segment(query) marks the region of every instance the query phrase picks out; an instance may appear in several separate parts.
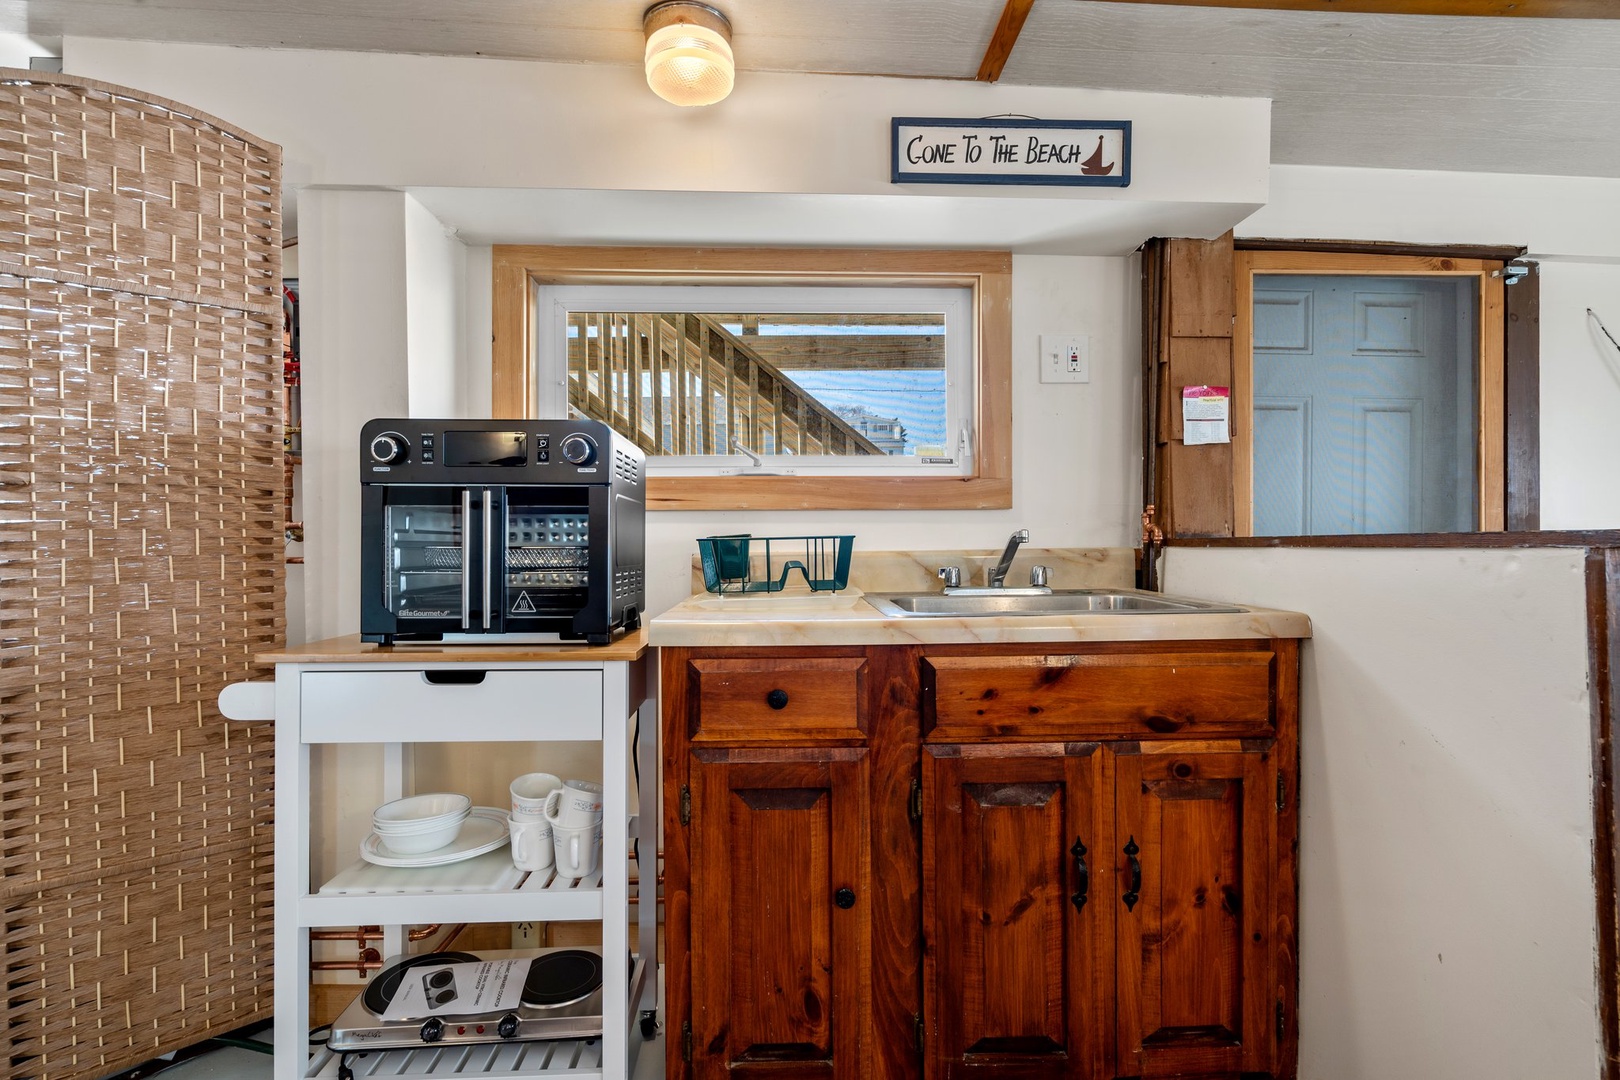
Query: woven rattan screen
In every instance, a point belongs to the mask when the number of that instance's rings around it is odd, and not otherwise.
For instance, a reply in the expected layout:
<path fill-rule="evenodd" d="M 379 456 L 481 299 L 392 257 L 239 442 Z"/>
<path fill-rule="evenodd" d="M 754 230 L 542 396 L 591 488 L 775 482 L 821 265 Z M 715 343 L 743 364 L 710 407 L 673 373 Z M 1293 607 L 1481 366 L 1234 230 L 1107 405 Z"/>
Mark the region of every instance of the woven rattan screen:
<path fill-rule="evenodd" d="M 258 675 L 250 658 L 282 638 L 283 602 L 279 149 L 182 106 L 85 80 L 0 69 L 0 775 L 5 1077 L 98 1077 L 270 1015 L 272 738 L 268 725 L 226 724 L 214 704 L 224 683 Z"/>

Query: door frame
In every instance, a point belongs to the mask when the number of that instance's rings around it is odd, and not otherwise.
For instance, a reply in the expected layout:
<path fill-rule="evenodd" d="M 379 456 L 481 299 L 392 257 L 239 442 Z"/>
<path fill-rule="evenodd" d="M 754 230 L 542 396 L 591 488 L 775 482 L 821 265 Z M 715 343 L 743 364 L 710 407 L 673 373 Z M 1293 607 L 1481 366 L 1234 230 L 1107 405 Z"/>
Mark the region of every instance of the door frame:
<path fill-rule="evenodd" d="M 1505 325 L 1503 260 L 1491 259 L 1320 251 L 1241 249 L 1233 253 L 1233 311 L 1231 417 L 1233 468 L 1233 529 L 1236 536 L 1253 536 L 1253 282 L 1255 274 L 1429 277 L 1471 277 L 1476 279 L 1478 349 L 1475 386 L 1478 426 L 1476 469 L 1478 508 L 1477 532 L 1499 532 L 1505 528 L 1505 471 L 1506 447 L 1503 386 Z"/>

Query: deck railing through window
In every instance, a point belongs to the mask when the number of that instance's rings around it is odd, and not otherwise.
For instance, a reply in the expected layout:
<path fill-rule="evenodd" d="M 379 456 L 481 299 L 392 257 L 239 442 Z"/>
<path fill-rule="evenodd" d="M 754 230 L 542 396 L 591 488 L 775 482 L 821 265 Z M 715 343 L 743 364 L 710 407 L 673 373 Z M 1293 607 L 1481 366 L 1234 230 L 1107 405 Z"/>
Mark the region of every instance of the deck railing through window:
<path fill-rule="evenodd" d="M 681 313 L 571 312 L 568 316 L 568 388 L 570 405 L 586 416 L 609 424 L 638 443 L 648 455 L 709 455 L 734 453 L 731 440 L 758 454 L 834 455 L 871 455 L 885 452 L 724 326 L 726 320 L 741 321 L 741 316 Z"/>

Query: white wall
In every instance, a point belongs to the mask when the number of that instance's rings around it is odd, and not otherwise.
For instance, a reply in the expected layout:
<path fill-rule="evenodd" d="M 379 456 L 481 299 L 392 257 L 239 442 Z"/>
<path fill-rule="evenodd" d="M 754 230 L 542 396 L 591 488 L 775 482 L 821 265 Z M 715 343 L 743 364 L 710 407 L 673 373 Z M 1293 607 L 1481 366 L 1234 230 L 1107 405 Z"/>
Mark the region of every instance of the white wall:
<path fill-rule="evenodd" d="M 464 345 L 466 248 L 449 229 L 415 199 L 406 194 L 403 201 L 405 241 L 405 313 L 410 415 L 471 416 L 460 377 L 462 349 Z"/>
<path fill-rule="evenodd" d="M 408 309 L 406 270 L 406 196 L 399 192 L 367 190 L 322 190 L 301 196 L 300 299 L 302 362 L 304 565 L 304 628 L 311 641 L 358 630 L 359 527 L 359 430 L 366 420 L 376 416 L 409 416 Z"/>
<path fill-rule="evenodd" d="M 43 46 L 25 34 L 10 32 L 0 33 L 0 67 L 28 69 L 32 58 L 54 56 L 56 52 Z"/>
<path fill-rule="evenodd" d="M 1620 527 L 1620 469 L 1613 467 L 1620 447 L 1620 348 L 1605 337 L 1587 311 L 1591 309 L 1616 339 L 1620 339 L 1620 262 L 1546 261 L 1542 267 L 1541 319 L 1542 323 L 1541 389 L 1542 398 L 1541 469 L 1542 524 L 1544 528 L 1609 529 Z M 1617 191 L 1612 216 L 1620 219 L 1620 195 Z"/>
<path fill-rule="evenodd" d="M 1230 549 L 1172 548 L 1163 564 L 1167 591 L 1302 611 L 1311 616 L 1314 637 L 1304 647 L 1302 676 L 1301 877 L 1301 1077 L 1311 1080 L 1590 1078 L 1600 1075 L 1595 1005 L 1589 702 L 1587 692 L 1583 551 Z"/>

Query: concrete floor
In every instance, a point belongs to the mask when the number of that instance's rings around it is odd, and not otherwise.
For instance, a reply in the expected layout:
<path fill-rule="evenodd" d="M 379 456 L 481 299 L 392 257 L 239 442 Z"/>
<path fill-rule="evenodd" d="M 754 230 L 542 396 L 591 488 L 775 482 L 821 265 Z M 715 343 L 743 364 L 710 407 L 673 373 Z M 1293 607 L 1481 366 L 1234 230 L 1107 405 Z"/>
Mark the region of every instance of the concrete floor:
<path fill-rule="evenodd" d="M 221 1046 L 163 1069 L 160 1075 L 166 1080 L 273 1080 L 273 1055 L 232 1046 Z M 664 1040 L 661 1032 L 659 1037 L 643 1049 L 631 1080 L 659 1080 L 664 1074 Z M 273 1028 L 268 1028 L 253 1037 L 268 1044 L 273 1039 Z"/>

